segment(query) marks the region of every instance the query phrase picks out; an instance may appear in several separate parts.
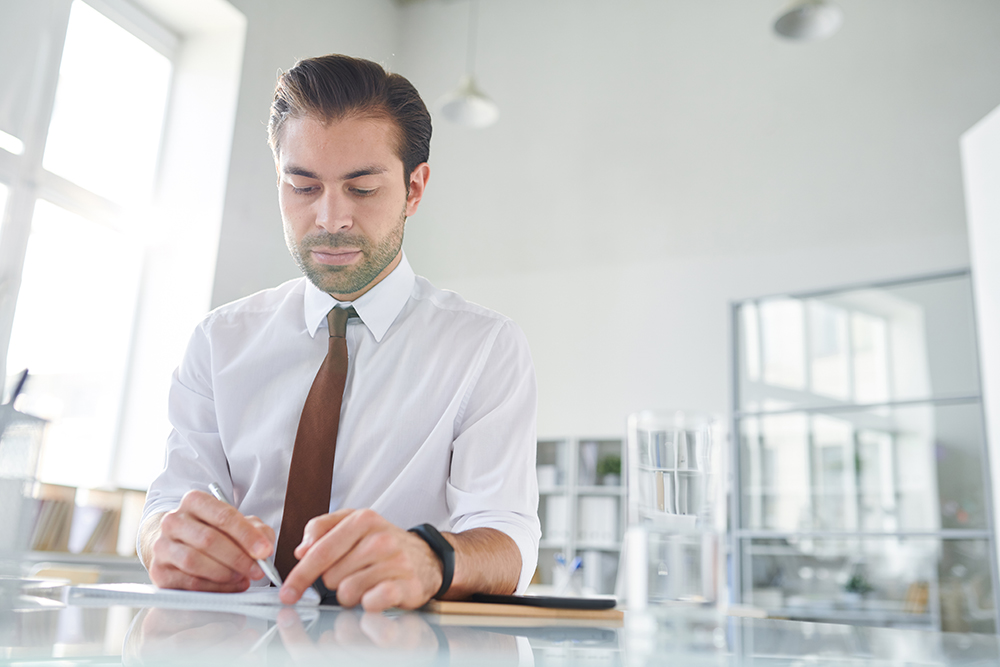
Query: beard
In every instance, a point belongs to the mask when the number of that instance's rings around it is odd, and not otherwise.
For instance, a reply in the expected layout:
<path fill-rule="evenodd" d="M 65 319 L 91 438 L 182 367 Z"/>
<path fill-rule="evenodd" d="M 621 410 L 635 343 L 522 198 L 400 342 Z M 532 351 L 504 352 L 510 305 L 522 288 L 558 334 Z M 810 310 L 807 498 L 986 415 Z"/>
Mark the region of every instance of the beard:
<path fill-rule="evenodd" d="M 304 275 L 319 289 L 330 294 L 350 295 L 360 291 L 372 283 L 395 258 L 401 249 L 406 217 L 404 208 L 397 223 L 384 238 L 377 242 L 373 242 L 362 234 L 351 234 L 347 233 L 331 234 L 324 231 L 306 236 L 296 243 L 287 224 L 285 227 L 286 243 L 295 262 Z M 326 247 L 331 248 L 346 247 L 358 249 L 362 255 L 361 262 L 348 266 L 332 266 L 317 263 L 312 257 L 311 248 Z"/>

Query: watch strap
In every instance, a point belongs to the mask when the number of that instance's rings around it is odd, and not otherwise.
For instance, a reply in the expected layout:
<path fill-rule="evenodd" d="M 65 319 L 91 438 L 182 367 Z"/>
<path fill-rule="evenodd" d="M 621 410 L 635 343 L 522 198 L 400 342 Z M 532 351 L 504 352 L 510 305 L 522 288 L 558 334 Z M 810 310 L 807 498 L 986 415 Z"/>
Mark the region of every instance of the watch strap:
<path fill-rule="evenodd" d="M 455 560 L 455 552 L 453 547 L 433 525 L 426 523 L 412 528 L 407 531 L 415 534 L 426 542 L 442 563 L 442 584 L 438 591 L 434 594 L 433 598 L 439 598 L 447 592 L 451 585 L 454 576 Z"/>

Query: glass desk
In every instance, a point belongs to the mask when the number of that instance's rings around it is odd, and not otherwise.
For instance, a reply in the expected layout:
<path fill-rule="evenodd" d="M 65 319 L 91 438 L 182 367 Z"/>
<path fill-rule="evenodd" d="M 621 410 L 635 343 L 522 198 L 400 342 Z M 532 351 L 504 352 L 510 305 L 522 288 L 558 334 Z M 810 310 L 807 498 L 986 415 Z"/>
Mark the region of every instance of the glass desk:
<path fill-rule="evenodd" d="M 228 665 L 490 665 L 829 665 L 989 665 L 1000 664 L 1000 644 L 994 635 L 963 634 L 717 616 L 675 612 L 655 616 L 626 614 L 624 623 L 435 615 L 421 612 L 388 612 L 380 615 L 336 608 L 266 608 L 225 612 L 120 606 L 84 607 L 65 604 L 61 588 L 50 586 L 28 591 L 0 590 L 0 664 L 29 666 L 183 664 Z"/>

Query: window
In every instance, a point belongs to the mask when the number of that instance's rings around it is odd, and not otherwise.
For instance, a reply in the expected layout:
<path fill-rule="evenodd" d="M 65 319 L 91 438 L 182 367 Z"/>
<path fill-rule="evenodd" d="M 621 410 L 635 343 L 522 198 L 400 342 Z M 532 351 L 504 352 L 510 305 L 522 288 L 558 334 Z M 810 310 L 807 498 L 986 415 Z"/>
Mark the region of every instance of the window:
<path fill-rule="evenodd" d="M 150 203 L 171 82 L 170 34 L 151 23 L 157 49 L 133 31 L 81 0 L 74 0 L 70 6 L 52 108 L 32 126 L 22 117 L 20 131 L 23 137 L 46 137 L 44 146 L 25 145 L 20 163 L 24 192 L 34 203 L 29 222 L 12 218 L 8 226 L 27 230 L 26 239 L 5 251 L 5 258 L 14 255 L 22 266 L 5 365 L 8 376 L 28 367 L 31 381 L 17 408 L 50 420 L 37 476 L 43 481 L 78 486 L 103 486 L 110 482 L 129 364 L 145 248 L 144 214 Z M 115 15 L 114 3 L 97 5 Z M 135 9 L 121 4 L 126 13 Z"/>

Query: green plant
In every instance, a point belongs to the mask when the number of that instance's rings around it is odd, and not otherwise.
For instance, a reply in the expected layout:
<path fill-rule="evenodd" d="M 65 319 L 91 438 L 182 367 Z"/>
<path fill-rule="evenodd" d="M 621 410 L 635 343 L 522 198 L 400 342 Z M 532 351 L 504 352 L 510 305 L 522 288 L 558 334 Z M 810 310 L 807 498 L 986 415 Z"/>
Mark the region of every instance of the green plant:
<path fill-rule="evenodd" d="M 862 595 L 866 594 L 874 590 L 863 574 L 853 574 L 844 587 L 845 592 L 852 593 L 856 593 Z"/>
<path fill-rule="evenodd" d="M 608 455 L 599 459 L 597 463 L 596 470 L 597 476 L 600 478 L 610 474 L 619 475 L 621 474 L 621 457 L 618 455 Z"/>

